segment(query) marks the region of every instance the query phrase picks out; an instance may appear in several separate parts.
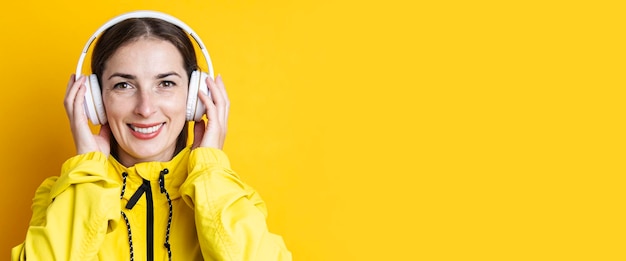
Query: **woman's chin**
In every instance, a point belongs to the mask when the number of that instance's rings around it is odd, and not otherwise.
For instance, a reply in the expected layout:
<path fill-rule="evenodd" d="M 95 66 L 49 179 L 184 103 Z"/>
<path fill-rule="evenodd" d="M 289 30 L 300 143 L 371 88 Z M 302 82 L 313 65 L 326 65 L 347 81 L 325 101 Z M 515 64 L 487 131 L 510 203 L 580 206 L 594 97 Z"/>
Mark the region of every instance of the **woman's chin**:
<path fill-rule="evenodd" d="M 169 161 L 172 157 L 175 150 L 175 143 L 174 146 L 170 146 L 167 148 L 160 148 L 157 146 L 136 146 L 132 147 L 127 151 L 120 148 L 118 152 L 120 159 L 124 165 L 133 165 L 137 163 L 154 161 L 163 162 Z"/>

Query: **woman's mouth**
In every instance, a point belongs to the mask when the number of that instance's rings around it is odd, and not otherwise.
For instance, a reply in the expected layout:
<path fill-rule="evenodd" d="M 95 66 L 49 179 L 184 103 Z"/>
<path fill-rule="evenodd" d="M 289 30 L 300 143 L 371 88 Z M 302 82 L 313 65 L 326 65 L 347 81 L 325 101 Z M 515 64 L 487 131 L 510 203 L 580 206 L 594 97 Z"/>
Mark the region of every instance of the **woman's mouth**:
<path fill-rule="evenodd" d="M 136 137 L 142 139 L 149 139 L 157 136 L 162 128 L 165 124 L 166 123 L 160 123 L 155 125 L 151 124 L 128 124 L 129 128 L 133 131 L 130 132 Z"/>

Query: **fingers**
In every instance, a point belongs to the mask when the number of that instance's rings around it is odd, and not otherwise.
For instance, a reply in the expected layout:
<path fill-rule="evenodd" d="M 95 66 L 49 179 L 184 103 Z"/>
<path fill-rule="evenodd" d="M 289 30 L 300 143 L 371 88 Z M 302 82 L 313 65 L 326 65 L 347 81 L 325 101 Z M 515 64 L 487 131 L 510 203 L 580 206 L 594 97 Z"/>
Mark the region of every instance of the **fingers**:
<path fill-rule="evenodd" d="M 216 79 L 214 80 L 207 78 L 207 85 L 211 94 L 212 101 L 214 104 L 217 111 L 215 113 L 218 119 L 222 126 L 223 130 L 226 130 L 227 123 L 230 104 L 221 75 L 218 75 Z"/>
<path fill-rule="evenodd" d="M 198 93 L 199 99 L 205 104 L 206 108 L 207 122 L 206 127 L 203 123 L 196 122 L 196 124 L 204 127 L 204 133 L 196 132 L 195 135 L 196 139 L 202 137 L 202 140 L 198 146 L 205 147 L 211 147 L 222 148 L 224 143 L 226 132 L 228 114 L 230 102 L 226 94 L 225 88 L 221 76 L 218 76 L 215 80 L 208 78 L 206 79 L 206 83 L 209 90 L 210 96 L 206 95 L 201 92 Z M 194 139 L 194 144 L 197 142 Z"/>
<path fill-rule="evenodd" d="M 85 97 L 86 88 L 85 83 L 86 77 L 82 76 L 77 79 L 71 78 L 68 83 L 64 104 L 69 121 L 76 148 L 78 154 L 82 154 L 87 152 L 100 150 L 89 127 L 83 105 L 85 101 L 84 95 Z M 101 139 L 105 142 L 107 133 L 101 131 L 101 135 L 106 135 Z M 104 130 L 108 130 L 107 126 Z"/>
<path fill-rule="evenodd" d="M 227 126 L 228 115 L 230 106 L 230 101 L 229 101 L 221 75 L 218 75 L 216 82 L 218 89 L 222 95 L 221 94 L 223 106 L 223 110 L 221 114 L 223 120 L 224 128 L 228 127 Z"/>
<path fill-rule="evenodd" d="M 69 81 L 68 79 L 68 84 L 67 84 L 65 96 L 67 96 L 68 93 L 71 87 L 74 83 L 76 79 L 75 76 L 76 78 L 75 74 L 71 74 L 70 77 Z"/>
<path fill-rule="evenodd" d="M 73 89 L 72 86 L 74 86 L 75 80 L 74 75 L 73 73 L 68 81 L 68 82 L 64 99 L 64 108 L 65 106 L 67 116 L 70 117 L 71 115 L 71 105 L 73 104 L 73 100 L 76 94 L 70 95 L 70 93 Z"/>
<path fill-rule="evenodd" d="M 219 120 L 217 116 L 217 109 L 215 104 L 211 98 L 207 95 L 202 92 L 198 92 L 198 96 L 201 101 L 205 106 L 207 110 L 206 113 L 209 120 L 209 122 Z M 211 92 L 211 87 L 209 87 L 209 92 Z M 211 81 L 207 80 L 207 83 Z M 211 96 L 213 96 L 213 93 L 211 93 Z"/>
<path fill-rule="evenodd" d="M 85 85 L 81 84 L 79 87 L 74 100 L 74 109 L 73 107 L 74 115 L 73 115 L 76 120 L 76 117 L 80 117 L 85 115 L 84 108 L 85 97 L 86 89 Z"/>
<path fill-rule="evenodd" d="M 64 103 L 68 117 L 71 121 L 75 115 L 76 109 L 76 104 L 77 102 L 81 104 L 81 107 L 84 100 L 85 88 L 83 87 L 85 82 L 85 77 L 81 76 L 75 81 L 73 77 L 69 80 L 65 98 Z"/>

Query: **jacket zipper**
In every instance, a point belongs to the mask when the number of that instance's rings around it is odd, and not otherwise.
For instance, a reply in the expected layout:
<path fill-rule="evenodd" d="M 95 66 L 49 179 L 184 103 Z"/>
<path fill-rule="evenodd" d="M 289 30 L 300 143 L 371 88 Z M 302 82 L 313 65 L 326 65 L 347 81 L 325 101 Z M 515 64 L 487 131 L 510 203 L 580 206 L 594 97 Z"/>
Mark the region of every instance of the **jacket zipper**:
<path fill-rule="evenodd" d="M 149 180 L 144 180 L 144 184 L 147 188 L 146 192 L 147 210 L 147 261 L 154 261 L 154 249 L 153 251 L 154 244 L 153 240 L 154 240 L 153 230 L 154 224 L 153 201 L 152 192 Z"/>
<path fill-rule="evenodd" d="M 147 212 L 146 215 L 147 232 L 146 236 L 147 240 L 147 261 L 154 261 L 154 235 L 153 231 L 154 221 L 154 216 L 153 201 L 152 192 L 150 184 L 148 180 L 143 179 L 143 183 L 131 197 L 126 205 L 126 209 L 132 209 L 142 195 L 145 193 L 146 197 Z"/>

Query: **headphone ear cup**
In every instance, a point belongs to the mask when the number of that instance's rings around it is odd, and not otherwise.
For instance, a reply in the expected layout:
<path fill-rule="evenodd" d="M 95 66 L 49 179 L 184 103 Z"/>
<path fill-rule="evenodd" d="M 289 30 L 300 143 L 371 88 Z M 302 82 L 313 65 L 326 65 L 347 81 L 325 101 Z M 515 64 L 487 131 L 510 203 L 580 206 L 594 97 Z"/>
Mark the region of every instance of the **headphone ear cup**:
<path fill-rule="evenodd" d="M 90 74 L 88 81 L 85 82 L 86 87 L 84 107 L 86 115 L 89 119 L 94 125 L 98 125 L 105 124 L 107 120 L 102 99 L 101 91 L 96 74 Z"/>
<path fill-rule="evenodd" d="M 208 86 L 206 85 L 207 73 L 202 72 L 195 70 L 197 71 L 192 72 L 189 83 L 187 103 L 186 117 L 187 121 L 200 121 L 205 113 L 206 109 L 205 105 L 199 100 L 198 95 L 199 91 L 208 96 Z"/>
<path fill-rule="evenodd" d="M 208 74 L 204 72 L 200 72 L 200 80 L 199 84 L 198 91 L 206 95 L 210 98 L 211 97 L 206 82 L 207 77 L 208 79 Z M 198 97 L 198 101 L 196 107 L 195 121 L 200 121 L 207 110 L 205 105 Z"/>
<path fill-rule="evenodd" d="M 188 95 L 186 107 L 186 120 L 189 121 L 194 121 L 195 117 L 195 113 L 196 105 L 198 102 L 198 96 L 197 96 L 199 80 L 199 70 L 198 72 L 197 70 L 192 72 L 189 82 Z"/>

